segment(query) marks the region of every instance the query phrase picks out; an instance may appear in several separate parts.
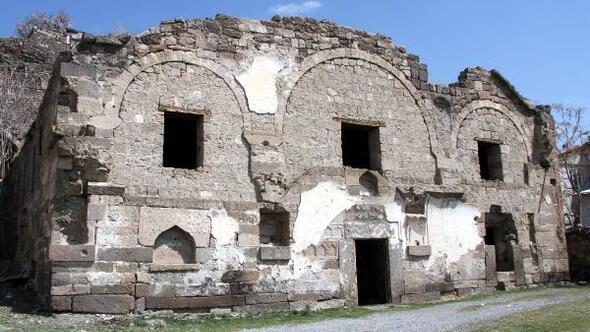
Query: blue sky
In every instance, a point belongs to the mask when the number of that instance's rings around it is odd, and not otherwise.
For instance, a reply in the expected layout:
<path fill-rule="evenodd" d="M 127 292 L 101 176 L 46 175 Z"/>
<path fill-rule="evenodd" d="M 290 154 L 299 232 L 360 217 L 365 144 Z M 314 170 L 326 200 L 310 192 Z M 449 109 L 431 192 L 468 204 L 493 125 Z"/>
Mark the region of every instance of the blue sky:
<path fill-rule="evenodd" d="M 0 13 L 0 35 L 12 35 L 17 22 L 36 11 L 53 12 L 62 9 L 72 16 L 75 28 L 92 33 L 105 34 L 122 28 L 133 33 L 138 33 L 158 24 L 163 19 L 178 17 L 188 18 L 213 17 L 218 13 L 268 20 L 276 12 L 286 16 L 293 14 L 331 20 L 344 25 L 390 36 L 395 43 L 405 46 L 409 52 L 419 55 L 429 68 L 430 81 L 436 83 L 449 83 L 455 81 L 460 71 L 466 67 L 482 66 L 489 69 L 495 68 L 511 81 L 523 95 L 538 103 L 561 102 L 568 105 L 590 108 L 590 1 L 586 0 L 387 0 L 370 1 L 326 0 L 309 1 L 303 0 L 213 0 L 209 1 L 169 0 L 151 1 L 97 0 L 93 1 L 71 0 L 23 0 L 5 2 Z"/>

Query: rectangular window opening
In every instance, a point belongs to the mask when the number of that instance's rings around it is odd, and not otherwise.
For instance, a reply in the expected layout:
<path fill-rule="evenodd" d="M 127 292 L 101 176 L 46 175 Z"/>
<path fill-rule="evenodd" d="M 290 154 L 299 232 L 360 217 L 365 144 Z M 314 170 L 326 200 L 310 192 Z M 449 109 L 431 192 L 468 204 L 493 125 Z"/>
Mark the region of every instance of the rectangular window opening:
<path fill-rule="evenodd" d="M 478 153 L 481 179 L 488 180 L 498 180 L 503 181 L 502 162 L 501 154 L 500 149 L 500 145 L 495 143 L 488 142 L 482 141 L 478 141 Z"/>
<path fill-rule="evenodd" d="M 381 157 L 379 131 L 379 127 L 358 125 L 343 122 L 341 125 L 341 141 L 343 165 L 355 168 L 377 170 L 381 170 Z"/>
<path fill-rule="evenodd" d="M 163 166 L 176 168 L 193 169 L 203 166 L 203 115 L 185 114 L 170 112 L 164 112 L 164 134 L 163 157 Z"/>
<path fill-rule="evenodd" d="M 290 216 L 288 212 L 278 212 L 276 211 L 260 210 L 260 222 L 259 226 L 260 234 L 260 240 L 261 244 L 265 244 L 281 246 L 288 246 L 290 243 Z"/>

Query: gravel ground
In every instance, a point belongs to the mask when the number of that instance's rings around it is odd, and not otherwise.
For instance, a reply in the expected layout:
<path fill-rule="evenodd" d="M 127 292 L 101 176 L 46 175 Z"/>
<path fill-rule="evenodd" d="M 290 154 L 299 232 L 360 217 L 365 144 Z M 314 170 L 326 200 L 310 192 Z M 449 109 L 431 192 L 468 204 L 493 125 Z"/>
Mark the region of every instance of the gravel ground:
<path fill-rule="evenodd" d="M 373 314 L 363 318 L 345 319 L 334 319 L 307 324 L 287 326 L 279 326 L 248 331 L 268 332 L 297 331 L 416 331 L 424 332 L 429 331 L 456 331 L 472 329 L 486 322 L 495 320 L 524 311 L 537 309 L 545 306 L 574 301 L 584 298 L 584 295 L 570 295 L 566 289 L 546 289 L 524 293 L 503 295 L 499 297 L 493 297 L 480 300 L 448 303 L 420 309 Z"/>

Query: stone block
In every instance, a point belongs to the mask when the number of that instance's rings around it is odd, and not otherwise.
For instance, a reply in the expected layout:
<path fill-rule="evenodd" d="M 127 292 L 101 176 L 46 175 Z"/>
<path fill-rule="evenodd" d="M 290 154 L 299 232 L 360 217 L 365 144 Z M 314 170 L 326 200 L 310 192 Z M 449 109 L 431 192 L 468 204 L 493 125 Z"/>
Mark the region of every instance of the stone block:
<path fill-rule="evenodd" d="M 288 294 L 288 301 L 315 301 L 331 299 L 339 297 L 339 291 L 331 291 L 325 290 L 327 291 L 315 291 L 300 293 L 296 293 Z"/>
<path fill-rule="evenodd" d="M 76 295 L 89 294 L 91 289 L 91 285 L 63 285 L 59 286 L 52 286 L 50 291 L 50 295 L 55 296 L 72 295 Z"/>
<path fill-rule="evenodd" d="M 183 309 L 188 308 L 188 297 L 145 297 L 145 309 Z"/>
<path fill-rule="evenodd" d="M 94 204 L 90 203 L 92 204 L 88 204 L 87 213 L 87 219 L 90 220 L 102 220 L 106 217 L 107 208 L 106 204 Z"/>
<path fill-rule="evenodd" d="M 245 271 L 228 271 L 223 274 L 221 278 L 221 282 L 232 283 L 253 283 L 257 281 L 259 276 L 259 271 L 253 270 L 247 270 Z"/>
<path fill-rule="evenodd" d="M 236 295 L 229 295 L 227 296 L 219 296 L 197 297 L 191 297 L 187 298 L 188 304 L 188 308 L 205 308 L 220 307 L 241 306 L 245 304 L 244 296 Z"/>
<path fill-rule="evenodd" d="M 317 303 L 315 302 L 317 301 L 306 300 L 301 300 L 303 301 L 299 301 L 289 302 L 290 311 L 297 311 L 295 312 L 308 310 Z"/>
<path fill-rule="evenodd" d="M 95 245 L 51 245 L 49 251 L 49 258 L 51 261 L 70 262 L 89 262 L 94 261 L 95 257 Z"/>
<path fill-rule="evenodd" d="M 345 300 L 343 299 L 333 299 L 331 300 L 321 301 L 314 304 L 310 306 L 310 309 L 315 310 L 321 310 L 330 309 L 343 308 L 345 305 Z"/>
<path fill-rule="evenodd" d="M 278 246 L 274 247 L 261 247 L 259 253 L 261 260 L 290 260 L 291 257 L 290 248 L 289 246 Z"/>
<path fill-rule="evenodd" d="M 238 233 L 238 245 L 241 247 L 255 247 L 259 245 L 260 243 L 260 236 L 257 234 Z"/>
<path fill-rule="evenodd" d="M 485 248 L 486 275 L 486 280 L 489 285 L 497 285 L 496 257 L 495 250 L 495 245 L 486 245 Z"/>
<path fill-rule="evenodd" d="M 135 293 L 136 297 L 174 297 L 176 292 L 176 285 L 159 285 L 147 284 L 137 283 L 135 289 Z"/>
<path fill-rule="evenodd" d="M 431 301 L 439 300 L 441 295 L 440 292 L 436 291 L 435 292 L 419 293 L 409 294 L 405 294 L 401 296 L 401 302 L 404 303 L 413 303 Z"/>
<path fill-rule="evenodd" d="M 62 62 L 60 69 L 60 75 L 64 77 L 82 77 L 95 78 L 97 74 L 96 68 L 92 66 L 67 62 Z"/>
<path fill-rule="evenodd" d="M 142 314 L 145 310 L 145 297 L 140 297 L 135 300 L 134 311 L 134 313 L 138 314 Z"/>
<path fill-rule="evenodd" d="M 192 271 L 196 271 L 200 269 L 202 264 L 160 264 L 152 263 L 149 267 L 150 272 L 171 272 Z"/>
<path fill-rule="evenodd" d="M 98 260 L 107 261 L 114 261 L 137 262 L 152 262 L 153 252 L 153 248 L 141 247 L 129 247 L 125 248 L 105 248 L 99 249 L 97 256 Z"/>
<path fill-rule="evenodd" d="M 429 245 L 409 245 L 411 246 L 407 246 L 407 251 L 409 256 L 419 257 L 423 257 L 430 256 L 431 254 L 431 246 Z"/>
<path fill-rule="evenodd" d="M 106 182 L 88 182 L 88 183 L 85 189 L 85 194 L 90 195 L 97 195 L 118 196 L 123 196 L 125 193 L 125 187 Z"/>
<path fill-rule="evenodd" d="M 91 294 L 124 294 L 135 295 L 135 288 L 134 283 L 128 282 L 124 283 L 109 285 L 91 285 Z"/>
<path fill-rule="evenodd" d="M 516 246 L 514 247 L 513 248 L 513 257 L 515 277 L 515 285 L 518 286 L 524 286 L 526 282 L 525 278 L 524 259 L 524 255 L 523 251 L 520 247 Z"/>
<path fill-rule="evenodd" d="M 113 314 L 127 314 L 134 308 L 135 302 L 133 297 L 128 295 L 78 295 L 73 298 L 72 311 L 77 312 Z"/>
<path fill-rule="evenodd" d="M 211 308 L 210 311 L 210 313 L 217 316 L 222 315 L 220 316 L 232 314 L 230 313 L 232 312 L 231 308 Z"/>
<path fill-rule="evenodd" d="M 140 244 L 147 246 L 153 246 L 156 239 L 160 234 L 174 226 L 178 227 L 192 236 L 196 248 L 209 247 L 209 243 L 211 231 L 211 221 L 207 215 L 208 211 L 204 210 L 165 208 L 141 207 L 140 212 L 139 232 L 138 239 Z"/>
<path fill-rule="evenodd" d="M 258 293 L 254 294 L 250 294 L 246 295 L 246 304 L 256 304 L 269 303 L 284 302 L 288 301 L 287 294 L 285 293 Z"/>
<path fill-rule="evenodd" d="M 238 306 L 234 307 L 234 311 L 253 314 L 267 312 L 286 311 L 290 311 L 290 306 L 288 302 L 282 302 L 278 303 L 256 304 L 252 305 Z"/>
<path fill-rule="evenodd" d="M 71 311 L 72 309 L 72 298 L 69 296 L 51 296 L 50 305 L 51 311 L 58 312 L 67 311 Z"/>

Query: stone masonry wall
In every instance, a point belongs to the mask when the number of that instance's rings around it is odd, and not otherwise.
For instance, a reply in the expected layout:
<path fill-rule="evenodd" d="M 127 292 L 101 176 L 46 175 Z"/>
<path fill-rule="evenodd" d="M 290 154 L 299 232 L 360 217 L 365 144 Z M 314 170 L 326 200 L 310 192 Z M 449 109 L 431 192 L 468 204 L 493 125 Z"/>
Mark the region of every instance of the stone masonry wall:
<path fill-rule="evenodd" d="M 52 31 L 34 29 L 29 38 L 21 39 L 0 39 L 0 74 L 5 75 L 11 71 L 18 73 L 16 77 L 26 79 L 24 86 L 24 98 L 29 98 L 28 102 L 23 101 L 21 105 L 30 105 L 31 110 L 23 109 L 22 112 L 30 111 L 37 114 L 29 125 L 29 130 L 16 139 L 13 147 L 14 155 L 7 165 L 5 177 L 1 177 L 2 173 L 0 169 L 0 281 L 16 279 L 30 279 L 42 302 L 47 303 L 50 289 L 51 269 L 48 256 L 50 242 L 51 212 L 57 160 L 57 148 L 51 128 L 56 122 L 56 107 L 59 89 L 59 71 L 54 66 L 61 50 L 65 49 L 65 35 Z"/>
<path fill-rule="evenodd" d="M 558 187 L 549 184 L 556 175 L 553 154 L 546 143 L 553 141 L 553 123 L 546 109 L 529 104 L 499 73 L 474 67 L 461 73 L 458 82 L 445 87 L 429 84 L 426 66 L 388 38 L 309 19 L 275 17 L 270 21 L 255 21 L 219 15 L 215 19 L 168 21 L 136 37 L 122 35 L 100 36 L 70 33 L 71 59 L 60 64 L 61 94 L 55 131 L 61 133 L 55 188 L 56 194 L 51 220 L 51 310 L 59 311 L 122 313 L 164 308 L 252 312 L 336 307 L 359 302 L 355 241 L 363 238 L 387 241 L 387 301 L 410 302 L 490 288 L 500 283 L 520 285 L 568 279 L 568 270 Z M 164 112 L 203 115 L 203 166 L 193 170 L 163 167 Z M 369 126 L 377 129 L 380 167 L 370 170 L 342 166 L 341 123 Z M 484 243 L 487 220 L 501 215 L 514 224 L 514 272 L 497 274 L 494 258 Z M 477 152 L 477 138 L 500 143 L 504 181 L 481 180 Z"/>

